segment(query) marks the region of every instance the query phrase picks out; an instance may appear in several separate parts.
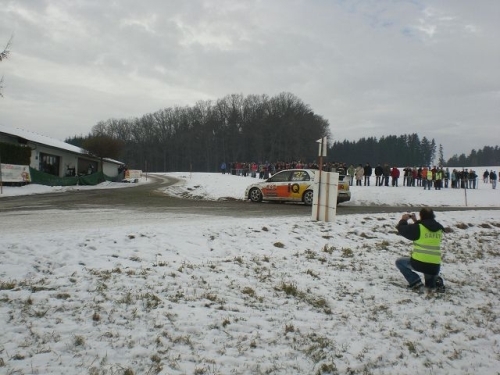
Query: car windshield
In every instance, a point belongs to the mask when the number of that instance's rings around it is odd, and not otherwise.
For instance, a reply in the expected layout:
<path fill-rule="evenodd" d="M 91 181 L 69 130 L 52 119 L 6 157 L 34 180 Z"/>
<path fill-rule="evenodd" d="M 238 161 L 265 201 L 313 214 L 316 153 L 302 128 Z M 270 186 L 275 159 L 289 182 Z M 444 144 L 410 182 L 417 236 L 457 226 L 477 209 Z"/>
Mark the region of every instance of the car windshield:
<path fill-rule="evenodd" d="M 271 177 L 268 181 L 271 182 L 285 182 L 290 180 L 290 174 L 293 172 L 291 171 L 284 171 L 280 172 Z"/>
<path fill-rule="evenodd" d="M 294 171 L 291 179 L 293 181 L 309 181 L 310 179 L 310 178 L 309 174 L 305 171 Z"/>

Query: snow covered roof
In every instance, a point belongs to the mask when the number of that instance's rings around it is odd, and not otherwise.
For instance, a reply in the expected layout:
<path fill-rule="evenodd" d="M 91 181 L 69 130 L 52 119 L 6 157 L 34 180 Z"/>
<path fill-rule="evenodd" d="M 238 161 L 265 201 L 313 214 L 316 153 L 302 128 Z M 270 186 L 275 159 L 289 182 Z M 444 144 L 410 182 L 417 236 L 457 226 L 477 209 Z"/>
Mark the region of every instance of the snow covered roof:
<path fill-rule="evenodd" d="M 0 124 L 0 133 L 4 133 L 10 135 L 20 137 L 32 142 L 72 152 L 80 154 L 88 154 L 88 151 L 79 147 L 69 144 L 65 142 L 50 138 L 46 136 L 22 129 L 10 127 Z"/>
<path fill-rule="evenodd" d="M 0 132 L 8 135 L 20 137 L 29 141 L 35 143 L 60 149 L 79 154 L 86 155 L 92 157 L 87 150 L 67 143 L 62 141 L 58 140 L 52 138 L 19 128 L 15 128 L 7 126 L 0 124 Z M 110 163 L 119 164 L 124 164 L 121 162 L 113 159 L 107 158 L 102 158 Z"/>

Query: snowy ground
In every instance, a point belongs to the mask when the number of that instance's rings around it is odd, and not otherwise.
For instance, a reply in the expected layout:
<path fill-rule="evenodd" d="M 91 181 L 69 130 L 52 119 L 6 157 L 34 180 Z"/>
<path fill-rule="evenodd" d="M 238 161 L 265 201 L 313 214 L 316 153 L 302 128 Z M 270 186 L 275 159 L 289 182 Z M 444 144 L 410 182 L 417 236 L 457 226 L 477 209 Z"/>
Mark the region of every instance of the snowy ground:
<path fill-rule="evenodd" d="M 239 220 L 217 217 L 159 215 L 155 223 L 133 222 L 128 211 L 122 213 L 128 219 L 103 228 L 66 226 L 48 234 L 44 228 L 23 226 L 28 212 L 4 213 L 2 219 L 19 225 L 2 234 L 0 246 L 0 374 L 14 374 L 438 374 L 499 374 L 500 354 L 500 210 L 439 212 L 436 219 L 451 230 L 445 237 L 443 274 L 448 288 L 446 294 L 432 295 L 406 292 L 404 280 L 393 264 L 397 257 L 409 254 L 411 244 L 396 234 L 394 227 L 407 206 L 465 206 L 464 190 L 423 191 L 419 188 L 353 187 L 353 200 L 346 205 L 402 204 L 401 214 L 386 214 L 337 216 L 335 223 L 312 222 L 308 217 Z M 254 179 L 227 175 L 172 173 L 185 179 L 181 184 L 168 189 L 169 193 L 206 199 L 242 198 L 243 190 Z M 481 182 L 478 189 L 466 191 L 468 207 L 500 207 L 500 192 Z M 67 215 L 67 221 L 78 221 L 77 213 L 53 210 L 50 215 Z M 35 187 L 28 185 L 22 194 L 30 194 Z"/>

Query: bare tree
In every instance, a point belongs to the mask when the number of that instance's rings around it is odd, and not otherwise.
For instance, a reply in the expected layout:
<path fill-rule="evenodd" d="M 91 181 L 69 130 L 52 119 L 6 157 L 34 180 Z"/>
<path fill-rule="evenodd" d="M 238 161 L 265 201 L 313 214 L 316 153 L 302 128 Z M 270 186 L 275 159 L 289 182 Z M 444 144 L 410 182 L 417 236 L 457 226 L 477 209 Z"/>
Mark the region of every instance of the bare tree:
<path fill-rule="evenodd" d="M 124 142 L 120 140 L 115 139 L 107 135 L 101 134 L 103 135 L 89 135 L 87 138 L 83 140 L 82 147 L 87 150 L 92 154 L 100 158 L 101 167 L 100 170 L 103 171 L 103 159 L 108 158 L 119 159 L 123 150 L 124 146 Z"/>
<path fill-rule="evenodd" d="M 124 142 L 107 135 L 103 134 L 97 135 L 90 135 L 85 139 L 83 140 L 82 147 L 90 152 L 90 153 L 102 158 L 104 157 L 117 159 L 121 157 L 121 153 L 123 152 Z"/>
<path fill-rule="evenodd" d="M 11 37 L 8 42 L 3 51 L 1 52 L 0 53 L 0 62 L 4 60 L 5 59 L 7 59 L 10 53 L 10 48 L 12 40 L 12 37 Z M 0 79 L 0 97 L 3 97 L 2 93 L 3 83 L 3 75 Z"/>

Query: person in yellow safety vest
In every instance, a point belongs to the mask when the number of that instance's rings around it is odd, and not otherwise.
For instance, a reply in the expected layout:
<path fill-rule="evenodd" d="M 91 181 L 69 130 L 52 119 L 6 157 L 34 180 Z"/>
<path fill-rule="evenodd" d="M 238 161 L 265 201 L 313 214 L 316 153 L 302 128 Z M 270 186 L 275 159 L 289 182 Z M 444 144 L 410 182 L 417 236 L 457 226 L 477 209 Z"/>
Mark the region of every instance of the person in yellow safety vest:
<path fill-rule="evenodd" d="M 433 184 L 434 177 L 435 177 L 431 169 L 429 168 L 428 170 L 426 180 L 427 178 L 427 187 L 430 191 Z M 424 189 L 425 191 L 425 188 Z"/>
<path fill-rule="evenodd" d="M 435 190 L 441 190 L 443 177 L 443 171 L 441 167 L 437 169 L 435 175 Z"/>
<path fill-rule="evenodd" d="M 410 257 L 401 257 L 396 260 L 396 266 L 400 271 L 408 282 L 408 288 L 414 290 L 421 290 L 423 286 L 420 276 L 416 272 L 424 273 L 425 286 L 430 291 L 436 290 L 440 292 L 444 292 L 444 285 L 442 277 L 439 276 L 441 261 L 441 241 L 444 228 L 441 224 L 436 221 L 434 212 L 431 208 L 425 207 L 420 210 L 418 222 L 415 214 L 404 214 L 396 227 L 398 233 L 407 239 L 413 241 L 413 249 Z M 413 224 L 408 223 L 409 218 L 413 220 Z"/>

